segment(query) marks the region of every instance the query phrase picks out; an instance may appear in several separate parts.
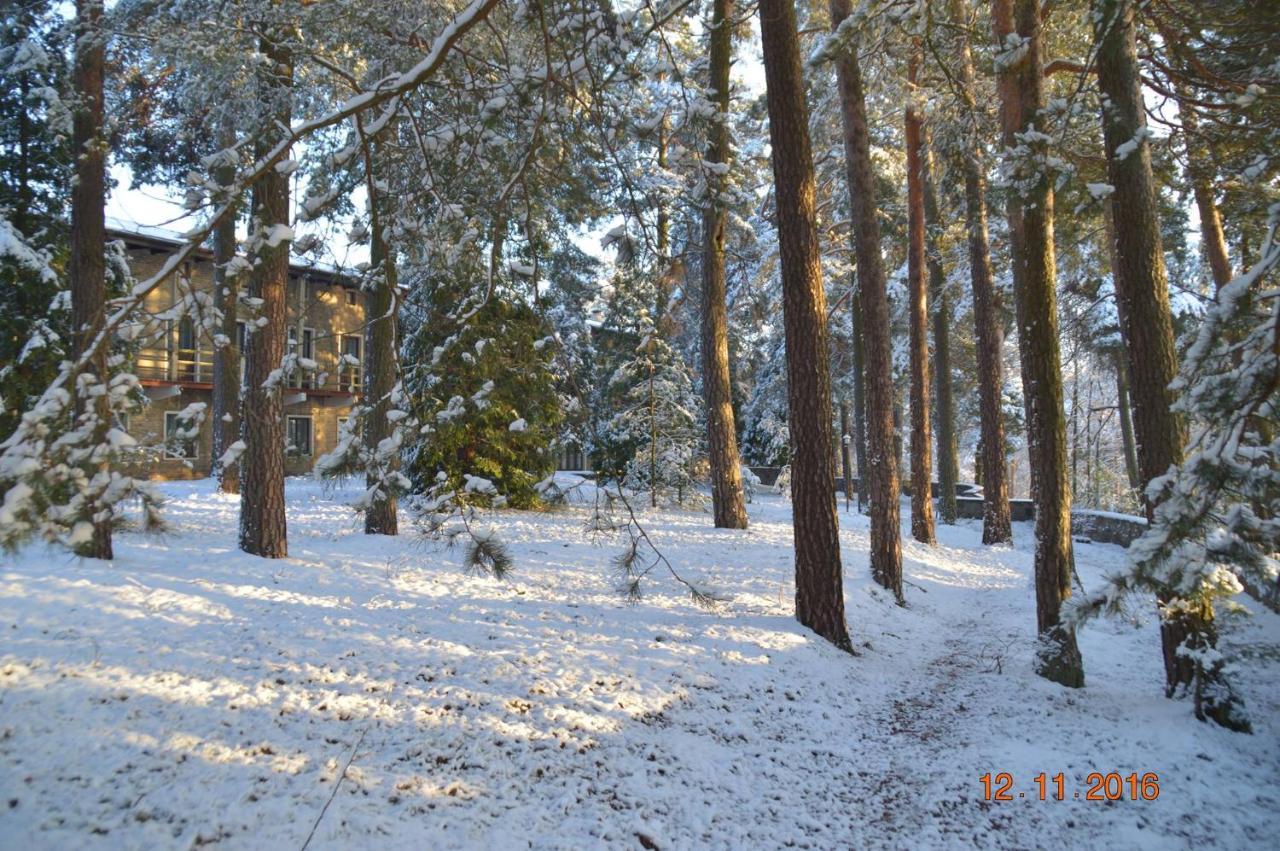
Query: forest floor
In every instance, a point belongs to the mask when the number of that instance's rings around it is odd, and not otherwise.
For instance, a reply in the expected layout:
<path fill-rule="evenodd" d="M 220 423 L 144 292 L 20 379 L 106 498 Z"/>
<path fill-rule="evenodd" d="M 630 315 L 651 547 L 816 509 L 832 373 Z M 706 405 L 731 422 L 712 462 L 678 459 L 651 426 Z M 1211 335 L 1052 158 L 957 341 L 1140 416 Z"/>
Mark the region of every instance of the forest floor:
<path fill-rule="evenodd" d="M 0 846 L 16 848 L 303 848 L 437 848 L 727 848 L 1035 847 L 1274 848 L 1280 817 L 1280 616 L 1223 619 L 1224 644 L 1253 661 L 1235 675 L 1257 730 L 1241 736 L 1193 720 L 1190 703 L 1164 699 L 1154 610 L 1091 624 L 1080 634 L 1088 687 L 1070 691 L 1037 678 L 1030 669 L 1034 623 L 1030 524 L 1017 524 L 1015 547 L 983 548 L 977 523 L 939 528 L 939 547 L 905 543 L 907 607 L 898 607 L 868 579 L 868 519 L 841 512 L 849 625 L 860 655 L 841 654 L 793 621 L 790 504 L 773 495 L 756 499 L 748 532 L 714 530 L 705 512 L 646 512 L 641 521 L 677 569 L 733 595 L 718 613 L 702 612 L 669 578 L 655 574 L 638 604 L 620 598 L 610 563 L 621 542 L 589 539 L 583 506 L 550 513 L 500 512 L 492 519 L 516 560 L 507 581 L 468 575 L 458 555 L 410 535 L 366 538 L 344 502 L 352 494 L 328 493 L 311 481 L 289 481 L 290 559 L 267 562 L 236 551 L 236 500 L 214 495 L 208 482 L 166 484 L 172 531 L 164 537 L 119 534 L 114 564 L 91 563 L 40 547 L 0 559 Z M 1157 800 L 1085 801 L 1091 772 L 1159 775 Z M 1077 544 L 1078 570 L 1087 588 L 1121 563 L 1124 551 L 1112 545 Z M 1013 801 L 985 802 L 980 775 L 1010 772 Z M 1040 800 L 1033 776 L 1063 772 L 1066 801 Z"/>

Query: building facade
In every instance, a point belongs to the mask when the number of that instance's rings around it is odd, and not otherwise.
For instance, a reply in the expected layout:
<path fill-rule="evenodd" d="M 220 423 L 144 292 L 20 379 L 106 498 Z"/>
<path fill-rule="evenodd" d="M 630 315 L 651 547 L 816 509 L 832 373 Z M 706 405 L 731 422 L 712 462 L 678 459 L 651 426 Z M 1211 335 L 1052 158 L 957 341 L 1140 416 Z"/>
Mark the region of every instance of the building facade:
<path fill-rule="evenodd" d="M 204 250 L 197 252 L 147 298 L 144 307 L 156 325 L 136 357 L 134 369 L 150 402 L 131 414 L 124 428 L 144 447 L 152 448 L 130 473 L 156 479 L 200 478 L 209 475 L 212 462 L 212 373 L 214 342 L 209 331 L 174 309 L 192 294 L 213 296 L 213 254 Z M 365 305 L 363 293 L 333 271 L 309 266 L 290 266 L 287 300 L 288 350 L 316 362 L 318 369 L 289 375 L 283 393 L 286 441 L 286 474 L 309 474 L 316 458 L 335 447 L 339 428 L 358 398 L 363 377 Z M 109 230 L 108 239 L 123 241 L 134 276 L 143 280 L 158 271 L 168 256 L 181 244 L 178 240 L 131 231 Z M 205 416 L 196 436 L 184 431 L 180 414 L 193 403 L 205 403 Z M 250 315 L 243 310 L 234 344 L 243 352 Z"/>

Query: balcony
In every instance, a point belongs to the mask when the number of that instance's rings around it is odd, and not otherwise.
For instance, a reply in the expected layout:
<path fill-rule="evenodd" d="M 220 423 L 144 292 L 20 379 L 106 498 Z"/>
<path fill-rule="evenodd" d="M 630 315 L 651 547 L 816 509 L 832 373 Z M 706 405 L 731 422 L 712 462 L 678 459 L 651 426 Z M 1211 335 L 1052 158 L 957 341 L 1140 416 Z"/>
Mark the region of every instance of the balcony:
<path fill-rule="evenodd" d="M 173 352 L 154 349 L 144 349 L 139 352 L 134 371 L 138 378 L 143 381 L 207 385 L 211 384 L 213 373 L 212 354 L 192 349 L 180 349 Z"/>

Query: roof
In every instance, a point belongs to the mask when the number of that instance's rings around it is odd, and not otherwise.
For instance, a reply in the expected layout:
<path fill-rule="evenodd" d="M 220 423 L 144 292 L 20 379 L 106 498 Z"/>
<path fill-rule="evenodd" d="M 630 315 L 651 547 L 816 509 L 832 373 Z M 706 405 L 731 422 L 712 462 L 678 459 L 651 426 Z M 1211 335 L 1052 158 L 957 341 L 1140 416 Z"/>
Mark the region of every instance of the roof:
<path fill-rule="evenodd" d="M 164 228 L 134 223 L 108 216 L 106 226 L 107 237 L 161 251 L 174 251 L 188 242 L 185 234 Z M 314 262 L 299 262 L 291 255 L 289 270 L 291 274 L 332 283 L 340 283 L 344 273 L 336 267 L 329 264 Z M 208 247 L 198 246 L 193 253 L 197 259 L 212 261 L 213 253 Z"/>

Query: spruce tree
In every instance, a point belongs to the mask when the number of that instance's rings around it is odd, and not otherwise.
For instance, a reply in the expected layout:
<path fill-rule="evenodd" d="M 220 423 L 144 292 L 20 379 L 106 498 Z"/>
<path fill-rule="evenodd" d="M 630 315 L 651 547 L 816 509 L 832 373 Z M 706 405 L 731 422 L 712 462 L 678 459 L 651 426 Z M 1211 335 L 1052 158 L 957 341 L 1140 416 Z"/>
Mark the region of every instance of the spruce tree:
<path fill-rule="evenodd" d="M 684 504 L 697 500 L 694 464 L 699 444 L 701 401 L 694 392 L 690 372 L 682 357 L 649 322 L 642 322 L 642 333 L 632 357 L 620 365 L 609 379 L 608 385 L 614 413 L 601 430 L 601 445 L 615 447 L 613 455 L 622 464 L 611 472 L 633 490 L 647 493 L 652 507 L 662 504 Z"/>

